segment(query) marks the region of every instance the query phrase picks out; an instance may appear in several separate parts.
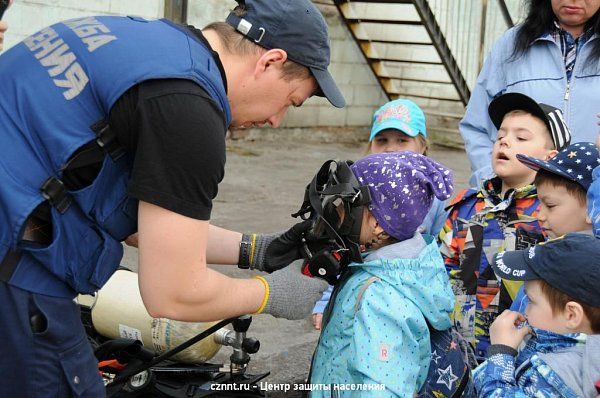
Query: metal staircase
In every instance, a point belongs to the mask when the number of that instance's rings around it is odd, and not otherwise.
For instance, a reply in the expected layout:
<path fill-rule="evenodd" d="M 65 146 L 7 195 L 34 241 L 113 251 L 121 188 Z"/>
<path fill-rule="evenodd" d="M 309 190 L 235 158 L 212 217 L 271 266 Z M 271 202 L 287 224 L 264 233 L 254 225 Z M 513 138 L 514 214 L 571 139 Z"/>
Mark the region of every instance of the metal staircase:
<path fill-rule="evenodd" d="M 428 123 L 437 133 L 434 141 L 444 141 L 452 146 L 463 143 L 457 133 L 458 122 L 470 97 L 470 90 L 483 59 L 488 4 L 488 0 L 449 2 L 434 0 L 332 0 L 362 52 L 367 62 L 389 99 L 410 98 L 423 107 L 428 115 Z M 470 19 L 472 26 L 465 27 L 469 20 L 455 25 L 448 22 L 450 13 L 471 13 L 471 10 L 477 10 L 482 14 Z M 504 0 L 498 0 L 496 12 L 500 12 L 507 26 L 512 26 L 512 19 Z M 436 15 L 444 23 L 445 31 L 441 28 Z M 444 32 L 451 35 L 451 42 L 447 42 Z M 458 51 L 461 58 L 457 61 L 453 50 Z M 479 23 L 473 24 L 473 18 Z"/>
<path fill-rule="evenodd" d="M 469 88 L 436 20 L 427 0 L 333 0 L 352 35 L 359 45 L 369 65 L 389 98 L 410 97 L 442 101 L 458 102 L 466 105 L 470 96 Z"/>

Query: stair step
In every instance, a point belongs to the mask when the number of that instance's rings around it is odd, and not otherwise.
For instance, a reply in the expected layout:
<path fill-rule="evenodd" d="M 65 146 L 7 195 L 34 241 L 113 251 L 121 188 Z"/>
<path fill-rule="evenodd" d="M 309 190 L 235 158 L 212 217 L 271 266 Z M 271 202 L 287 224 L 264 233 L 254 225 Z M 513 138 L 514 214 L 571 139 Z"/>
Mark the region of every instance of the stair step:
<path fill-rule="evenodd" d="M 396 99 L 410 97 L 432 100 L 446 101 L 453 102 L 461 102 L 460 98 L 453 98 L 437 96 L 430 96 L 413 92 L 389 92 L 390 99 Z"/>
<path fill-rule="evenodd" d="M 407 45 L 403 44 L 388 44 L 372 43 L 364 41 L 360 43 L 360 47 L 368 58 L 395 61 L 399 61 L 436 64 L 441 64 L 441 60 L 435 49 L 432 45 L 422 44 Z"/>
<path fill-rule="evenodd" d="M 433 45 L 430 41 L 429 43 L 423 42 L 407 41 L 392 39 L 391 40 L 385 39 L 371 39 L 367 38 L 361 39 L 360 38 L 356 40 L 360 43 L 366 43 L 387 44 L 410 45 L 422 45 L 433 46 Z"/>
<path fill-rule="evenodd" d="M 348 25 L 357 39 L 360 40 L 371 40 L 392 41 L 401 38 L 405 41 L 417 44 L 430 44 L 432 42 L 424 26 L 420 25 L 403 25 L 399 24 L 391 25 L 385 25 L 378 23 L 369 23 L 349 22 Z"/>
<path fill-rule="evenodd" d="M 412 0 L 359 0 L 357 1 L 352 1 L 352 3 L 367 3 L 371 4 L 375 3 L 388 4 L 394 3 L 392 4 L 412 4 Z M 348 3 L 348 1 L 342 0 L 334 0 L 335 3 L 339 5 L 346 4 Z"/>
<path fill-rule="evenodd" d="M 393 18 L 408 21 L 412 21 L 420 23 L 421 19 L 415 8 L 412 4 L 380 4 L 376 5 L 365 3 L 347 2 L 349 3 L 344 3 L 339 6 L 345 18 L 352 19 L 359 19 L 386 20 L 393 16 L 399 16 L 402 18 Z"/>
<path fill-rule="evenodd" d="M 424 110 L 424 114 L 428 115 L 447 118 L 462 120 L 464 116 L 464 114 L 456 113 L 446 112 L 431 110 Z"/>
<path fill-rule="evenodd" d="M 348 23 L 373 23 L 389 25 L 405 25 L 422 26 L 421 21 L 403 20 L 380 19 L 360 18 L 347 18 Z"/>

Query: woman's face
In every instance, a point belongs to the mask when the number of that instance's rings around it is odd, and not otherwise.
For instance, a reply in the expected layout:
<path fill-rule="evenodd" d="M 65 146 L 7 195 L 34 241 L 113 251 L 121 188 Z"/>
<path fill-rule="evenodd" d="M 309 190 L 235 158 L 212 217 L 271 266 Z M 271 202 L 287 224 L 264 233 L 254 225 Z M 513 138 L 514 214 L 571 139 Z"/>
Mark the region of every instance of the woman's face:
<path fill-rule="evenodd" d="M 551 0 L 552 9 L 562 28 L 572 33 L 575 31 L 577 35 L 581 34 L 587 21 L 597 13 L 600 8 L 600 0 Z"/>

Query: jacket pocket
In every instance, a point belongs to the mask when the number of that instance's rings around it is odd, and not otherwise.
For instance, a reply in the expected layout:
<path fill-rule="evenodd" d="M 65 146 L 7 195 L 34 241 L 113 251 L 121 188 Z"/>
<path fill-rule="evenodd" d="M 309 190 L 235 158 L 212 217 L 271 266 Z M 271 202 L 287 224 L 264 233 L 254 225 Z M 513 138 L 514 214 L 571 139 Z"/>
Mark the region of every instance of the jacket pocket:
<path fill-rule="evenodd" d="M 70 391 L 64 391 L 60 396 L 71 396 L 75 398 L 84 397 L 88 398 L 103 397 L 105 396 L 104 386 L 98 372 L 96 361 L 88 342 L 85 338 L 71 348 L 59 354 L 60 364 L 67 382 Z"/>
<path fill-rule="evenodd" d="M 121 243 L 89 221 L 76 206 L 72 206 L 65 214 L 58 214 L 53 207 L 52 212 L 53 242 L 49 245 L 41 248 L 29 245 L 22 247 L 34 258 L 78 293 L 90 294 L 102 287 L 118 266 L 123 254 L 123 249 Z"/>
<path fill-rule="evenodd" d="M 108 155 L 104 160 L 101 170 L 91 184 L 79 190 L 70 192 L 73 197 L 85 215 L 114 238 L 120 241 L 137 231 L 137 200 L 127 196 L 127 186 L 130 176 L 131 161 L 127 155 L 114 162 Z"/>

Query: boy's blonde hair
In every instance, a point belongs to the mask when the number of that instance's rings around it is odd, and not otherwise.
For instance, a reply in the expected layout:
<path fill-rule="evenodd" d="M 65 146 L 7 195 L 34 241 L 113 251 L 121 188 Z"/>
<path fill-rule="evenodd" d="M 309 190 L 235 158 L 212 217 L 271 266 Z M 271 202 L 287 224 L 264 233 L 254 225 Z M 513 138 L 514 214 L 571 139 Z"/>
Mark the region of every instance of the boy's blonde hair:
<path fill-rule="evenodd" d="M 576 197 L 580 204 L 585 207 L 587 203 L 587 191 L 578 183 L 542 169 L 537 172 L 534 182 L 535 187 L 546 184 L 554 188 L 562 187 L 572 196 Z"/>

